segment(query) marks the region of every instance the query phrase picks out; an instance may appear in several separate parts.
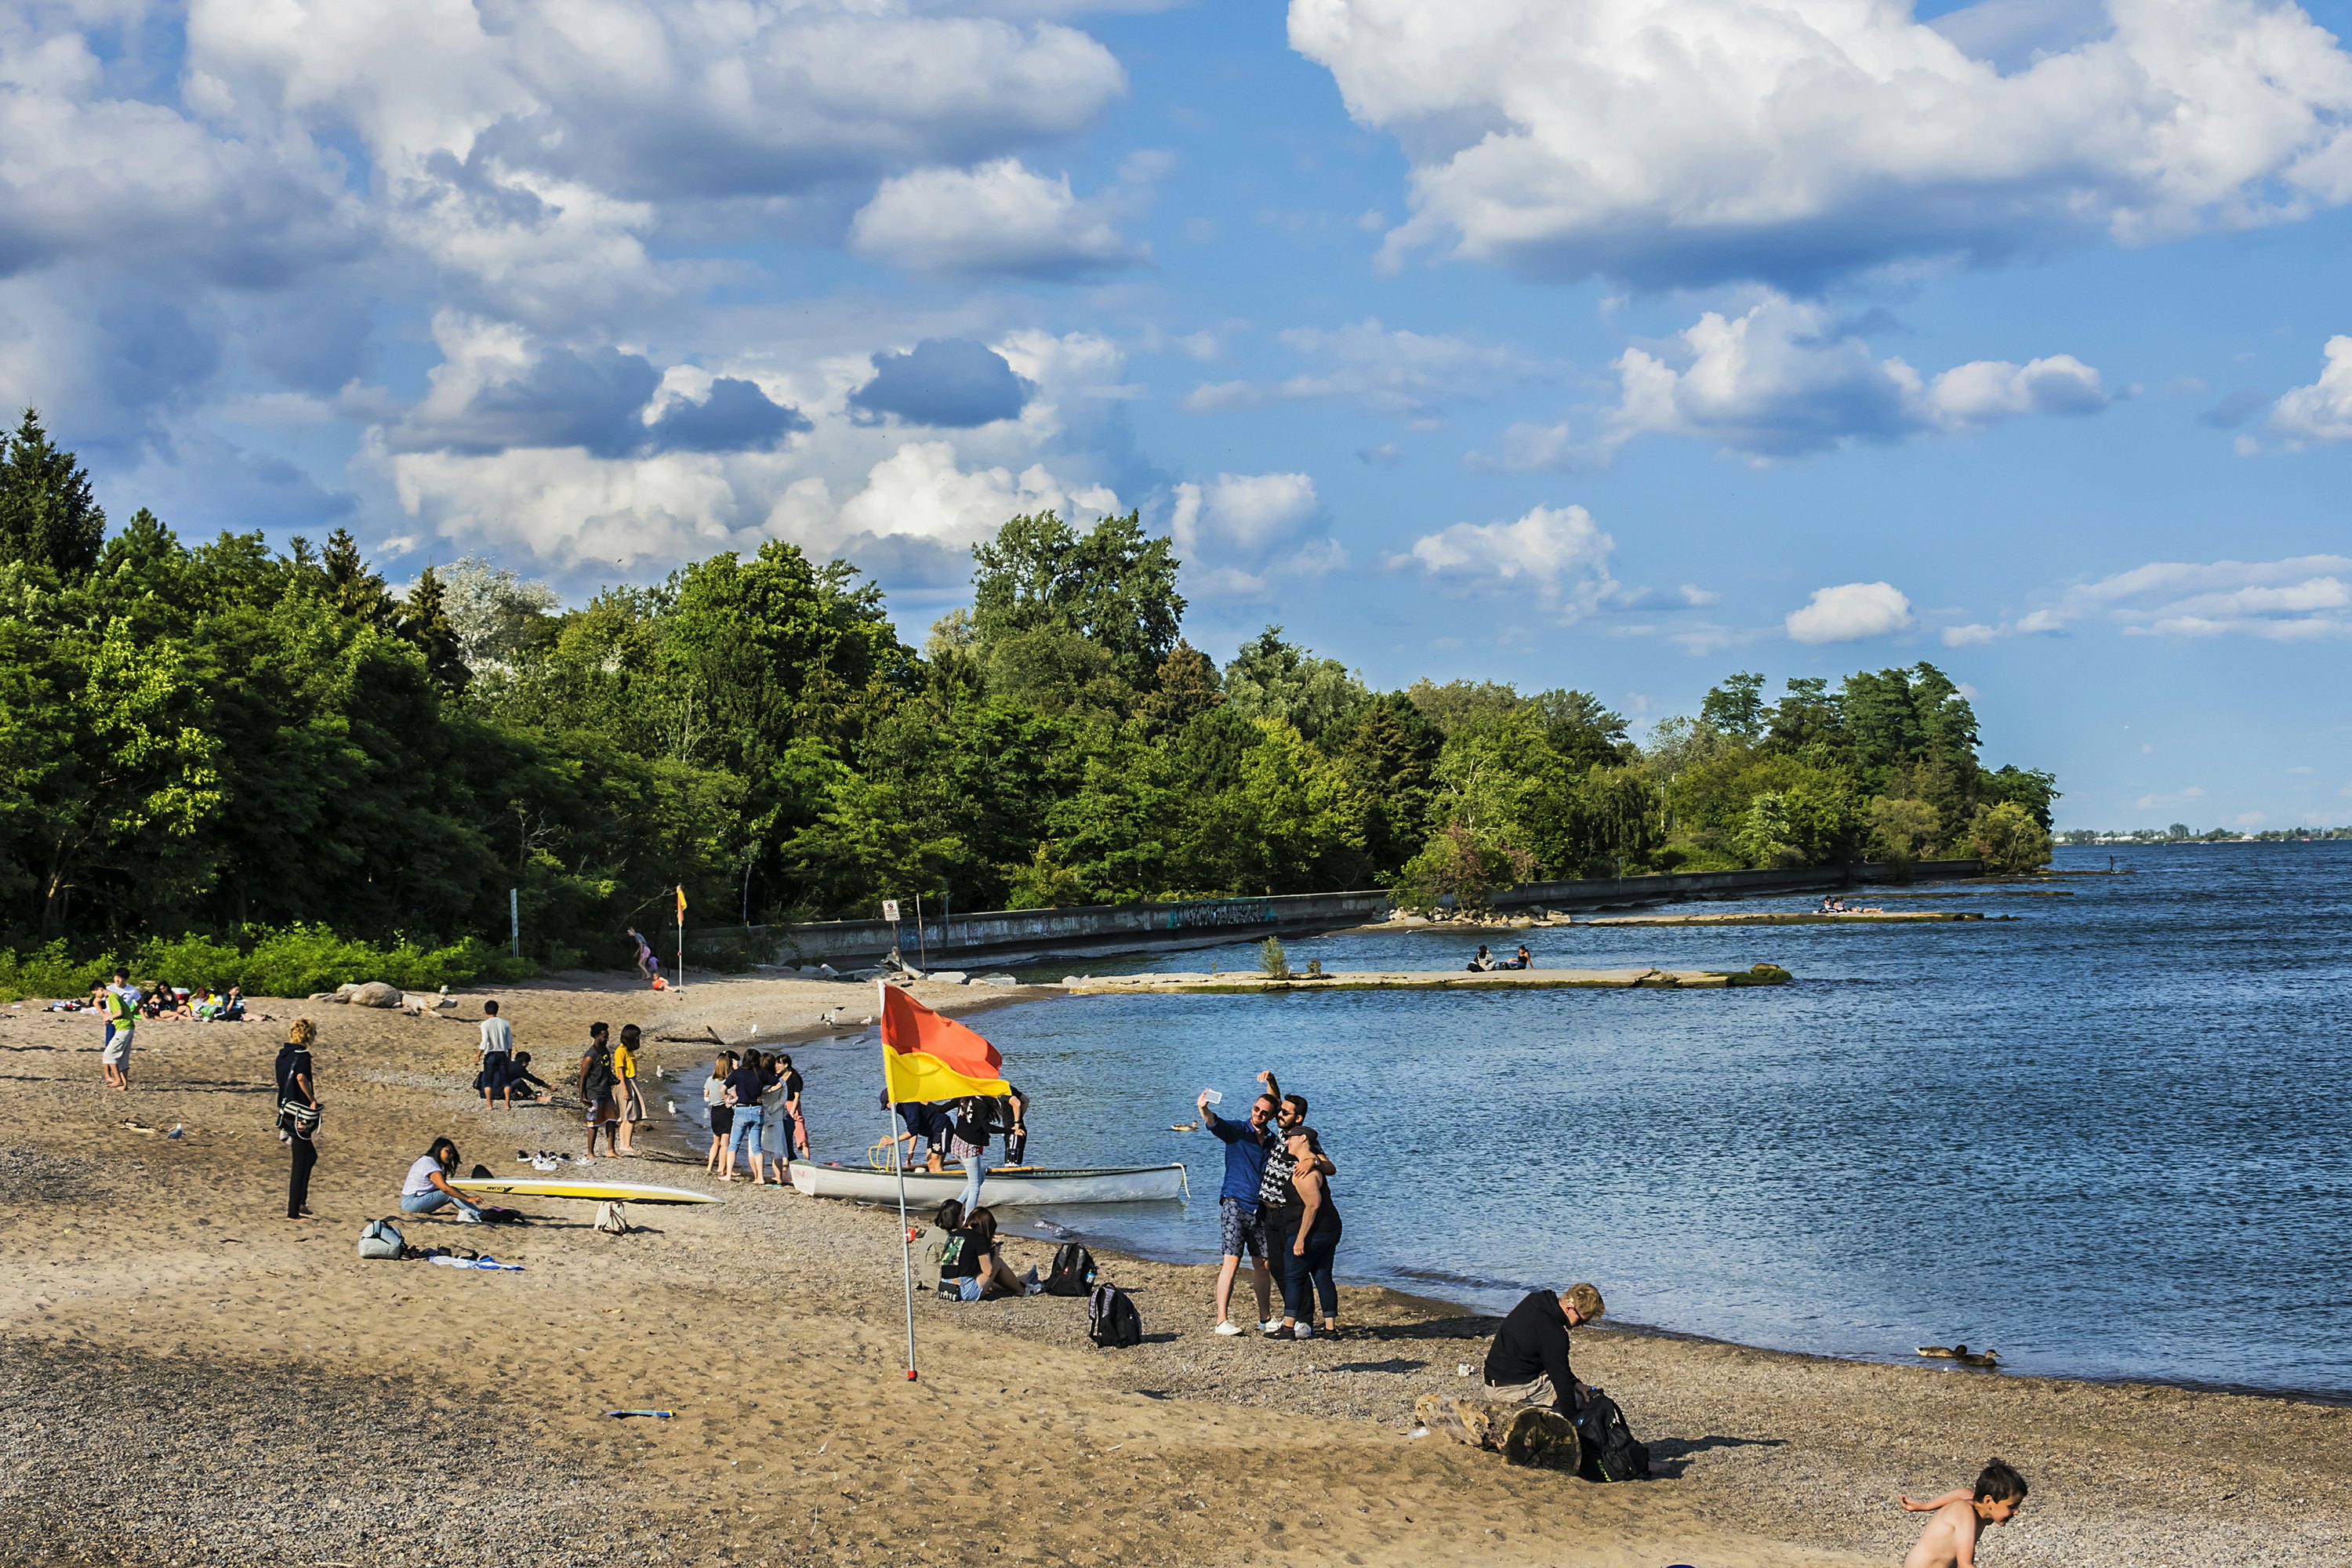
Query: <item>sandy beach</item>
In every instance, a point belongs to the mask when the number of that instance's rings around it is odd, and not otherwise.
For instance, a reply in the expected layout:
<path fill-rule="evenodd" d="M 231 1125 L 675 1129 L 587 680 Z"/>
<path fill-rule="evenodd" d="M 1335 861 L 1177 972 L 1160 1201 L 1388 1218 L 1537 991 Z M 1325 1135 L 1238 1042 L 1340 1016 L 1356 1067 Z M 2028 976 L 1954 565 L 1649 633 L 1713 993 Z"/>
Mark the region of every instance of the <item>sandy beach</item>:
<path fill-rule="evenodd" d="M 0 1560 L 34 1563 L 478 1564 L 909 1563 L 1766 1565 L 1895 1563 L 1916 1532 L 1890 1500 L 1966 1482 L 1995 1453 L 2030 1476 L 2032 1501 L 1979 1555 L 1986 1563 L 2302 1564 L 2352 1561 L 2352 1410 L 2280 1398 L 1829 1361 L 1618 1329 L 1579 1333 L 1578 1373 L 1611 1390 L 1661 1462 L 1653 1482 L 1601 1488 L 1410 1434 L 1412 1398 L 1474 1378 L 1492 1321 L 1437 1300 L 1346 1289 L 1349 1337 L 1294 1345 L 1210 1334 L 1210 1269 L 1103 1257 L 1144 1314 L 1147 1343 L 1115 1354 L 1085 1341 L 1083 1302 L 1041 1297 L 964 1306 L 918 1297 L 922 1380 L 907 1381 L 895 1214 L 709 1182 L 697 1164 L 598 1161 L 595 1174 L 713 1189 L 723 1205 L 639 1211 L 640 1235 L 597 1235 L 585 1205 L 523 1199 L 531 1226 L 500 1231 L 404 1219 L 413 1242 L 469 1244 L 524 1267 L 511 1275 L 357 1259 L 359 1226 L 395 1209 L 401 1174 L 435 1134 L 503 1173 L 518 1148 L 578 1148 L 577 1113 L 559 1108 L 488 1111 L 467 1092 L 480 995 L 437 1017 L 262 999 L 274 1024 L 142 1023 L 130 1094 L 100 1089 L 96 1018 L 0 1009 Z M 495 992 L 541 1074 L 561 1086 L 591 1018 L 767 1045 L 817 1033 L 823 1010 L 873 1011 L 865 987 L 735 978 L 653 995 L 614 978 L 572 975 Z M 283 1219 L 286 1154 L 271 1128 L 270 1062 L 295 1013 L 315 1017 L 325 1121 L 309 1224 Z M 945 1011 L 1024 1001 L 1040 993 L 918 987 Z M 706 1047 L 658 1043 L 650 1059 L 698 1089 Z M 675 1409 L 668 1422 L 607 1419 L 620 1406 Z M 1608 1288 L 1605 1258 L 1563 1264 Z M 1015 1266 L 1045 1260 L 1043 1243 L 1013 1242 Z"/>

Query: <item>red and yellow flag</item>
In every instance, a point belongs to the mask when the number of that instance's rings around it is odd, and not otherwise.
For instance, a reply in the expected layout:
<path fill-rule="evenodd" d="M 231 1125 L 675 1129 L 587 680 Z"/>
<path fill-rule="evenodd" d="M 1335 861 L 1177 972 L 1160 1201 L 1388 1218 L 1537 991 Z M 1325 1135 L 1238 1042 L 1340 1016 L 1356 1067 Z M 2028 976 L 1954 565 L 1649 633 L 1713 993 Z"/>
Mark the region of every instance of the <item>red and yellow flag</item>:
<path fill-rule="evenodd" d="M 885 1047 L 885 1088 L 891 1104 L 941 1100 L 971 1095 L 1003 1096 L 1012 1092 L 1002 1073 L 1002 1057 L 986 1039 L 969 1027 L 923 1006 L 901 987 L 882 984 L 881 1036 Z"/>
<path fill-rule="evenodd" d="M 676 887 L 676 904 L 678 923 L 682 924 L 684 916 L 688 908 L 688 901 L 682 885 Z"/>

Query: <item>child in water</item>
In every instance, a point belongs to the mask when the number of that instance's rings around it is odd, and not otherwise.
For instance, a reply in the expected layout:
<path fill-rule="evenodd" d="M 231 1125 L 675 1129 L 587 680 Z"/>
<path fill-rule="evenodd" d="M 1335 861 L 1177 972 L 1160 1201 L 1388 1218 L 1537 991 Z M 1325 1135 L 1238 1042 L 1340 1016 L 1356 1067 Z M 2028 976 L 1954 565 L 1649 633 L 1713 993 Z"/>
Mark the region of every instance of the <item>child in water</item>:
<path fill-rule="evenodd" d="M 1977 1541 L 1985 1526 L 2005 1524 L 2016 1516 L 2029 1490 L 2025 1479 L 2004 1461 L 1995 1457 L 1987 1464 L 1971 1490 L 1959 1488 L 1925 1502 L 1898 1495 L 1898 1503 L 1908 1511 L 1930 1511 L 1934 1515 L 1917 1543 L 1904 1560 L 1904 1568 L 1973 1568 Z"/>

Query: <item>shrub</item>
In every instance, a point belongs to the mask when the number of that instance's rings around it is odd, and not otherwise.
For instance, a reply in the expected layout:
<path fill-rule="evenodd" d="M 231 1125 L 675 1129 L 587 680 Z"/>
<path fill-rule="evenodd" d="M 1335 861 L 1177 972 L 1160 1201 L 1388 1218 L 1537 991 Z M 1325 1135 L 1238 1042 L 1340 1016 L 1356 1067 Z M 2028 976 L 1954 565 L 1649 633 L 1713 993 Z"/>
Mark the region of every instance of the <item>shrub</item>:
<path fill-rule="evenodd" d="M 1264 942 L 1261 952 L 1261 969 L 1267 978 L 1278 980 L 1291 977 L 1285 949 L 1277 938 L 1269 936 Z"/>
<path fill-rule="evenodd" d="M 402 937 L 388 946 L 339 936 L 325 927 L 299 924 L 280 929 L 247 928 L 245 946 L 198 934 L 151 940 L 130 953 L 125 963 L 138 984 L 239 985 L 250 995 L 299 996 L 350 983 L 381 980 L 408 990 L 519 980 L 540 973 L 540 966 L 473 937 L 430 949 Z M 81 995 L 110 973 L 121 956 L 109 950 L 74 960 L 62 941 L 23 952 L 0 950 L 0 1000 Z"/>

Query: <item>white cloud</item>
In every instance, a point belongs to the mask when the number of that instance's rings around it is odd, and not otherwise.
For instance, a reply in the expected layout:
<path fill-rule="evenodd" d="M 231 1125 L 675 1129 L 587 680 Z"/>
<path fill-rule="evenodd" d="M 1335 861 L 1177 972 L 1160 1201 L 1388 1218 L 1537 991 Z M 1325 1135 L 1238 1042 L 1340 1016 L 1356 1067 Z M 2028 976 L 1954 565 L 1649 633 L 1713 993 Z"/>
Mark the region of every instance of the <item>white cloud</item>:
<path fill-rule="evenodd" d="M 2292 218 L 2352 196 L 2352 60 L 2299 8 L 2270 0 L 2110 0 L 2111 26 L 2006 72 L 1915 18 L 1910 6 L 1845 0 L 1464 0 L 1438 9 L 1415 0 L 1292 0 L 1291 45 L 1330 69 L 1354 118 L 1393 132 L 1412 164 L 1412 217 L 1390 237 L 1391 252 L 1450 242 L 1455 252 L 1553 277 L 1603 273 L 1656 285 L 1755 276 L 1806 283 L 1847 270 L 1918 258 L 1988 258 L 2106 236 L 2129 242 Z"/>
<path fill-rule="evenodd" d="M 1185 566 L 1187 587 L 1210 595 L 1255 596 L 1265 594 L 1275 578 L 1319 576 L 1346 565 L 1349 554 L 1336 538 L 1300 539 L 1300 527 L 1320 513 L 1320 502 L 1310 477 L 1304 473 L 1279 472 L 1255 475 L 1221 474 L 1209 483 L 1183 482 L 1174 487 L 1170 534 Z"/>
<path fill-rule="evenodd" d="M 993 273 L 1053 278 L 1081 276 L 1122 268 L 1142 258 L 1143 252 L 1118 235 L 1110 205 L 1081 201 L 1074 195 L 1066 175 L 1049 178 L 1008 157 L 968 170 L 936 168 L 920 170 L 887 181 L 851 222 L 852 248 L 921 273 L 946 276 Z"/>
<path fill-rule="evenodd" d="M 2096 412 L 2108 403 L 2096 371 L 2064 353 L 2021 364 L 2001 361 L 1971 362 L 1927 379 L 1900 358 L 1877 359 L 1859 334 L 1841 329 L 1822 307 L 1772 295 L 1735 319 L 1710 310 L 1659 354 L 1631 347 L 1617 360 L 1622 395 L 1602 446 L 1644 432 L 1693 436 L 1754 457 L 1781 457 L 1818 451 L 1851 439 L 1894 441 L 1920 432 L 1963 432 L 2025 414 L 2078 415 Z M 1506 451 L 1531 468 L 1574 458 L 1576 448 L 1566 432 L 1521 428 L 1507 438 Z"/>
<path fill-rule="evenodd" d="M 2098 619 L 2139 635 L 2198 637 L 2242 635 L 2279 641 L 2302 641 L 2352 635 L 2352 557 L 2318 555 L 2269 562 L 2154 563 L 2067 590 L 2053 603 L 2020 618 L 2014 629 L 2026 633 L 2056 633 L 2085 620 Z"/>
<path fill-rule="evenodd" d="M 1990 642 L 2000 635 L 1996 627 L 1983 623 L 1972 623 L 1944 627 L 1940 635 L 1942 643 L 1948 647 L 1967 647 Z"/>
<path fill-rule="evenodd" d="M 1907 597 L 1888 583 L 1851 583 L 1815 590 L 1807 605 L 1787 616 L 1784 628 L 1791 640 L 1811 644 L 1847 641 L 1893 634 L 1908 629 L 1915 623 Z"/>
<path fill-rule="evenodd" d="M 1387 563 L 1395 568 L 1417 567 L 1433 578 L 1487 587 L 1526 581 L 1536 584 L 1545 603 L 1567 620 L 1576 620 L 1602 607 L 1618 591 L 1609 568 L 1615 541 L 1596 526 L 1585 507 L 1574 505 L 1562 508 L 1534 507 L 1514 521 L 1482 524 L 1460 522 L 1417 539 L 1407 552 L 1390 556 Z"/>
<path fill-rule="evenodd" d="M 1385 329 L 1377 319 L 1332 329 L 1296 328 L 1280 333 L 1282 342 L 1306 358 L 1326 362 L 1328 368 L 1267 383 L 1237 380 L 1201 385 L 1188 396 L 1183 406 L 1193 412 L 1213 412 L 1317 399 L 1345 400 L 1379 414 L 1427 419 L 1445 401 L 1483 396 L 1526 378 L 1534 368 L 1517 351 L 1452 335 Z"/>
<path fill-rule="evenodd" d="M 2330 442 L 2352 441 L 2352 336 L 2336 335 L 2325 346 L 2325 366 L 2316 384 L 2293 389 L 2281 397 L 2272 409 L 2271 425 L 2298 441 Z"/>

